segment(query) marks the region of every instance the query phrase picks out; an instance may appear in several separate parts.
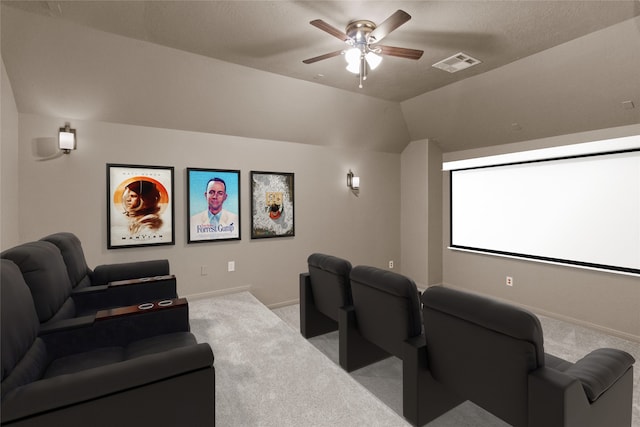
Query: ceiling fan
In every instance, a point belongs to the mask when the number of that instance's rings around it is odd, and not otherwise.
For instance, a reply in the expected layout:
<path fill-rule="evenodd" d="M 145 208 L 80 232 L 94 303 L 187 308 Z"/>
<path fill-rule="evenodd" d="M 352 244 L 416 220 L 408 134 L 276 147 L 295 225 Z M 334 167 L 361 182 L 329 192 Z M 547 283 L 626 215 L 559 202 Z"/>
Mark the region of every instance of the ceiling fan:
<path fill-rule="evenodd" d="M 372 70 L 378 66 L 382 59 L 381 55 L 393 56 L 408 59 L 418 60 L 424 52 L 420 50 L 381 45 L 377 44 L 390 33 L 412 18 L 409 14 L 399 9 L 379 25 L 369 20 L 352 20 L 347 26 L 344 33 L 320 19 L 312 20 L 310 24 L 345 42 L 350 47 L 304 60 L 303 63 L 309 64 L 344 54 L 348 64 L 346 69 L 355 74 L 359 74 L 359 87 L 362 88 L 362 83 L 367 77 L 368 68 Z"/>

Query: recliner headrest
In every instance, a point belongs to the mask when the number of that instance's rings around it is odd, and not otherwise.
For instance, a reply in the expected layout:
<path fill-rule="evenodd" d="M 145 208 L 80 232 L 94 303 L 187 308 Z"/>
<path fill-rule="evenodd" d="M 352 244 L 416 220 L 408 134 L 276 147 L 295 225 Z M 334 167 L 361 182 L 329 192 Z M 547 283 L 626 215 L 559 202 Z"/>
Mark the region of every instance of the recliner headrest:
<path fill-rule="evenodd" d="M 348 277 L 352 267 L 351 263 L 344 259 L 329 255 L 318 253 L 313 253 L 307 259 L 309 267 L 313 267 L 336 274 Z"/>
<path fill-rule="evenodd" d="M 532 313 L 527 310 L 487 297 L 441 286 L 433 286 L 426 289 L 422 295 L 422 302 L 425 310 L 432 309 L 460 318 L 483 327 L 517 339 L 531 342 L 536 346 L 537 358 L 540 364 L 544 364 L 543 333 L 539 319 Z"/>
<path fill-rule="evenodd" d="M 370 266 L 355 266 L 351 272 L 351 281 L 360 282 L 384 292 L 400 297 L 410 298 L 411 299 L 418 298 L 419 293 L 415 284 L 411 279 L 403 275 L 393 272 Z"/>
<path fill-rule="evenodd" d="M 70 296 L 72 287 L 64 261 L 60 251 L 53 243 L 42 241 L 35 241 L 22 244 L 9 249 L 1 253 L 0 258 L 12 260 L 19 268 L 31 292 L 36 311 L 41 323 L 48 321 L 57 313 Z"/>
<path fill-rule="evenodd" d="M 402 342 L 406 339 L 420 335 L 422 331 L 422 323 L 420 309 L 419 292 L 414 281 L 408 277 L 397 273 L 370 266 L 356 266 L 350 271 L 351 287 L 358 326 L 362 335 L 391 354 L 401 357 L 402 353 Z"/>
<path fill-rule="evenodd" d="M 79 238 L 71 232 L 60 232 L 43 237 L 41 240 L 53 243 L 60 251 L 64 260 L 73 287 L 80 285 L 83 287 L 91 284 L 90 276 L 92 272 L 86 262 L 85 256 Z"/>

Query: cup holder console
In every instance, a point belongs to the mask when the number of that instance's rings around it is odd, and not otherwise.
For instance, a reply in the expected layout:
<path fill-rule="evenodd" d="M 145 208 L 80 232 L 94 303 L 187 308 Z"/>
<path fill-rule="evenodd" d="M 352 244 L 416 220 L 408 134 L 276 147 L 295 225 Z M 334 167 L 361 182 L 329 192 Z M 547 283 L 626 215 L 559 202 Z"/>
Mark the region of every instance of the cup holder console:
<path fill-rule="evenodd" d="M 148 302 L 137 305 L 116 308 L 99 311 L 96 315 L 96 320 L 116 317 L 117 316 L 127 315 L 145 312 L 167 309 L 183 306 L 188 304 L 186 298 L 178 298 L 176 299 L 169 299 L 153 302 Z"/>

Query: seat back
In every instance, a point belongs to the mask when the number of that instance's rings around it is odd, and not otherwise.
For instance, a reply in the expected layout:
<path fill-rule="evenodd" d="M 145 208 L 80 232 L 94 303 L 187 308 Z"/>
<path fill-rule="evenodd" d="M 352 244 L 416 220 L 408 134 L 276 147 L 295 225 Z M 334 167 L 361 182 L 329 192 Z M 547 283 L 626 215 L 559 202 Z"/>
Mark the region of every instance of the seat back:
<path fill-rule="evenodd" d="M 39 322 L 31 295 L 20 270 L 16 264 L 6 259 L 0 259 L 0 285 L 1 295 L 0 299 L 1 309 L 0 313 L 1 341 L 0 345 L 1 357 L 1 392 L 2 400 L 10 392 L 20 386 L 36 380 L 41 377 L 45 367 L 46 353 L 44 345 L 41 340 L 37 338 L 39 330 Z"/>
<path fill-rule="evenodd" d="M 390 271 L 368 266 L 355 266 L 350 274 L 353 303 L 358 330 L 363 337 L 389 353 L 401 358 L 403 343 L 406 339 L 421 335 L 422 326 L 420 312 L 419 292 L 414 281 L 405 276 Z"/>
<path fill-rule="evenodd" d="M 435 379 L 464 399 L 468 399 L 509 423 L 513 425 L 527 425 L 528 409 L 528 374 L 544 365 L 543 333 L 539 320 L 535 315 L 523 309 L 485 297 L 436 285 L 427 289 L 422 295 L 424 326 L 429 370 Z"/>
<path fill-rule="evenodd" d="M 0 254 L 0 258 L 11 260 L 16 264 L 22 273 L 24 280 L 29 287 L 38 317 L 41 324 L 76 317 L 76 308 L 71 295 L 72 287 L 62 255 L 59 249 L 52 243 L 44 241 L 35 241 L 22 244 L 9 249 Z"/>
<path fill-rule="evenodd" d="M 41 240 L 53 243 L 60 251 L 64 260 L 73 288 L 79 289 L 92 285 L 92 270 L 88 267 L 82 247 L 81 243 L 78 237 L 72 233 L 68 232 L 60 232 L 43 237 Z"/>
<path fill-rule="evenodd" d="M 317 253 L 313 253 L 308 258 L 308 268 L 310 277 L 312 292 L 315 304 L 318 311 L 337 322 L 339 314 L 339 308 L 351 304 L 351 294 L 349 277 L 352 267 L 349 261 L 333 256 Z"/>

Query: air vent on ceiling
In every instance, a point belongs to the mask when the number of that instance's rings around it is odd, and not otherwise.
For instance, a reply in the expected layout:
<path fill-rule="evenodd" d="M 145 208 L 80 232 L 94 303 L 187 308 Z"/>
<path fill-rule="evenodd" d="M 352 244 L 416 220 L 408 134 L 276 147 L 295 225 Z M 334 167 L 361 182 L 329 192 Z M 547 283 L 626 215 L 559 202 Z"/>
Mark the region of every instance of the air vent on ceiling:
<path fill-rule="evenodd" d="M 477 59 L 473 58 L 468 55 L 464 53 L 460 52 L 450 57 L 436 63 L 431 66 L 441 69 L 450 73 L 454 73 L 478 64 L 482 62 Z"/>

